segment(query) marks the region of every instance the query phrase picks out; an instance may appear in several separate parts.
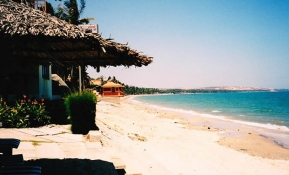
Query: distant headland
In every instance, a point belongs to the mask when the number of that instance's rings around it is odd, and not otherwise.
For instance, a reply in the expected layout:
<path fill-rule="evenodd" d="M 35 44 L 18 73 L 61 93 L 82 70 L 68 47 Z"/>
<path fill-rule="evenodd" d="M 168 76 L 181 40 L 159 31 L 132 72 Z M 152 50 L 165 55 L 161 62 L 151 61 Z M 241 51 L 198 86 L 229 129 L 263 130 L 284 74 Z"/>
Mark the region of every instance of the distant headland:
<path fill-rule="evenodd" d="M 215 86 L 217 87 L 212 87 L 194 88 L 171 88 L 165 89 L 167 88 L 160 89 L 160 92 L 163 93 L 217 93 L 234 92 L 246 92 L 257 91 L 272 92 L 289 91 L 289 89 L 281 89 L 269 88 L 251 87 L 233 86 Z"/>

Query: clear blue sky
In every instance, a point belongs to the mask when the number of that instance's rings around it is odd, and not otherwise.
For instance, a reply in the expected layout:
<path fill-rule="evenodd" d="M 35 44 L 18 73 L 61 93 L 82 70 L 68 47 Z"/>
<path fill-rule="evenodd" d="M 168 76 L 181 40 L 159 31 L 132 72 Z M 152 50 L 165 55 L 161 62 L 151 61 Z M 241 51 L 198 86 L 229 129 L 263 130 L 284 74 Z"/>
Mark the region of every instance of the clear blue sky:
<path fill-rule="evenodd" d="M 143 87 L 168 88 L 195 88 L 213 86 L 248 86 L 272 88 L 289 88 L 289 0 L 164 0 L 86 0 L 86 8 L 81 17 L 94 17 L 95 21 L 90 22 L 99 24 L 100 32 L 105 39 L 111 37 L 118 43 L 128 43 L 131 48 L 141 51 L 146 55 L 154 57 L 154 62 L 146 67 L 115 67 L 101 68 L 99 74 L 93 69 L 88 70 L 90 76 L 94 79 L 104 74 L 104 77 L 113 76 L 125 84 Z M 53 0 L 47 0 L 54 5 L 60 3 Z"/>

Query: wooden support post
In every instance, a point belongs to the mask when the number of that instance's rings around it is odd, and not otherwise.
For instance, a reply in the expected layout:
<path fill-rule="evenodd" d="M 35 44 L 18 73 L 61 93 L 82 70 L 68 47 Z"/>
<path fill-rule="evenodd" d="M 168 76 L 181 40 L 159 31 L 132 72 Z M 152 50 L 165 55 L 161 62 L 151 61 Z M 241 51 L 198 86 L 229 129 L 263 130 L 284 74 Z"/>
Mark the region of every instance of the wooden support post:
<path fill-rule="evenodd" d="M 81 76 L 82 78 L 81 70 L 81 66 L 79 66 L 79 92 L 82 92 L 82 79 Z"/>

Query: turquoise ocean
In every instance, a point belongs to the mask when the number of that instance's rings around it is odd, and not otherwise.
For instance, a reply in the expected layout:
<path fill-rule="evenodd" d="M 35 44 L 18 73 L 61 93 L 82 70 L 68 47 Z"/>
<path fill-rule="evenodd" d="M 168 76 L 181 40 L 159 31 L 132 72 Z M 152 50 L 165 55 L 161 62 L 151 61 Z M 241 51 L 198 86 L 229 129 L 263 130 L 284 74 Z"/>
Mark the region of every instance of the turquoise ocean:
<path fill-rule="evenodd" d="M 218 93 L 181 94 L 152 95 L 138 96 L 134 97 L 133 100 L 142 103 L 158 108 L 179 112 L 183 113 L 183 117 L 192 117 L 197 114 L 199 116 L 219 119 L 253 127 L 256 128 L 264 129 L 265 133 L 271 133 L 265 136 L 272 138 L 276 142 L 285 147 L 289 147 L 289 91 L 271 92 L 265 91 L 267 92 L 240 92 Z"/>

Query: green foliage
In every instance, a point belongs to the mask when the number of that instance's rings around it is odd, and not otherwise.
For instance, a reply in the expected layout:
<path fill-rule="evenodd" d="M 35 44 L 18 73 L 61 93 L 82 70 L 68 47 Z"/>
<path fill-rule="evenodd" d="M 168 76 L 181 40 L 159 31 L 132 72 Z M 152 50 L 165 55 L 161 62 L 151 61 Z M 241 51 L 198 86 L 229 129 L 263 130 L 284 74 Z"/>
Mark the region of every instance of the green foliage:
<path fill-rule="evenodd" d="M 86 4 L 85 0 L 80 0 L 80 7 L 78 4 L 77 0 L 67 0 L 62 4 L 58 5 L 55 14 L 55 16 L 72 24 L 78 25 L 79 24 L 85 24 L 89 23 L 90 20 L 94 20 L 94 18 L 84 18 L 80 19 L 80 16 L 83 12 L 86 6 Z"/>
<path fill-rule="evenodd" d="M 16 103 L 16 105 L 12 107 L 5 105 L 1 105 L 0 103 L 0 120 L 2 123 L 3 127 L 8 128 L 16 128 L 35 127 L 42 126 L 50 123 L 50 118 L 45 110 L 45 106 L 38 104 L 30 104 L 30 103 L 19 105 L 21 104 Z"/>
<path fill-rule="evenodd" d="M 55 13 L 55 11 L 53 7 L 50 3 L 46 1 L 46 13 L 48 13 L 52 15 L 56 14 Z"/>
<path fill-rule="evenodd" d="M 153 94 L 160 93 L 160 90 L 156 88 L 146 88 L 131 86 L 125 85 L 124 90 L 125 95 L 133 95 L 148 94 Z"/>
<path fill-rule="evenodd" d="M 96 127 L 95 120 L 96 108 L 97 98 L 93 93 L 89 92 L 84 92 L 78 93 L 80 92 L 75 92 L 65 97 L 64 102 L 65 107 L 68 115 L 69 115 L 72 126 L 71 129 L 74 134 L 86 134 L 91 130 L 98 130 L 97 125 Z"/>

